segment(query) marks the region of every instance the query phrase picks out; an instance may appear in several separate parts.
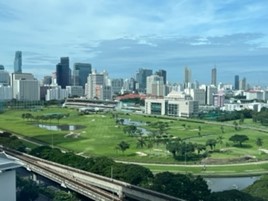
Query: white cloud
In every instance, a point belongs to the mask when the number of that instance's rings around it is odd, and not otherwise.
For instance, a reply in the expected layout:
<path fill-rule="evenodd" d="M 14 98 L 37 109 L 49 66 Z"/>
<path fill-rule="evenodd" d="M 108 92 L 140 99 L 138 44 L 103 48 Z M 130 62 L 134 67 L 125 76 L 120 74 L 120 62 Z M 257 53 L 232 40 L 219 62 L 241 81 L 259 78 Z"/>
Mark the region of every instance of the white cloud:
<path fill-rule="evenodd" d="M 97 66 L 113 66 L 112 70 L 122 69 L 122 66 L 134 68 L 138 68 L 144 65 L 159 66 L 174 68 L 181 65 L 202 62 L 208 65 L 210 59 L 212 64 L 220 62 L 225 65 L 230 64 L 236 55 L 238 60 L 249 55 L 266 55 L 268 44 L 268 29 L 265 25 L 268 15 L 267 11 L 268 5 L 267 1 L 254 1 L 246 0 L 241 2 L 233 0 L 223 1 L 213 1 L 209 0 L 199 1 L 194 0 L 180 1 L 175 0 L 161 1 L 145 0 L 146 1 L 124 0 L 107 1 L 103 0 L 48 0 L 44 1 L 38 0 L 13 0 L 0 2 L 0 24 L 1 28 L 0 47 L 0 62 L 11 69 L 15 50 L 23 50 L 24 66 L 29 68 L 33 63 L 47 66 L 48 71 L 54 71 L 55 66 L 61 56 L 70 56 L 72 62 L 87 61 L 92 62 Z M 220 57 L 227 59 L 224 62 Z"/>

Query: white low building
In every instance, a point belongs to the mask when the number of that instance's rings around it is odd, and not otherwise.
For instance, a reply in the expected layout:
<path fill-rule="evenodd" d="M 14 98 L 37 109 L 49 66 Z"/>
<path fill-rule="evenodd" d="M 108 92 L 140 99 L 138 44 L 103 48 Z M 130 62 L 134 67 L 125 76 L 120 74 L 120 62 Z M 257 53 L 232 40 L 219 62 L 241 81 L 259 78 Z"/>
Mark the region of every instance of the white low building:
<path fill-rule="evenodd" d="M 224 105 L 224 107 L 220 108 L 225 111 L 240 111 L 246 109 L 252 110 L 258 112 L 263 108 L 263 107 L 268 108 L 268 104 L 266 103 L 262 103 L 254 102 L 252 103 L 229 103 Z"/>
<path fill-rule="evenodd" d="M 145 99 L 145 112 L 146 114 L 155 115 L 164 115 L 182 117 L 191 117 L 198 113 L 198 101 L 190 100 L 188 96 L 179 92 L 172 91 L 170 94 L 163 98 L 162 99 L 148 98 Z"/>

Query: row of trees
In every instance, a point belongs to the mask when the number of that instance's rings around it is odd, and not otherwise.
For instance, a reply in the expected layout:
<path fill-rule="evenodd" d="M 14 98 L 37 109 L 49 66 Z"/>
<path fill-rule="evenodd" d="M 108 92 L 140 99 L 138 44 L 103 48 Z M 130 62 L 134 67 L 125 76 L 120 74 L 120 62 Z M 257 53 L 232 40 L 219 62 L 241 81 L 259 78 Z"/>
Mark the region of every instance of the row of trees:
<path fill-rule="evenodd" d="M 65 114 L 57 113 L 53 114 L 39 115 L 35 116 L 30 113 L 24 113 L 20 116 L 25 120 L 29 121 L 33 121 L 34 120 L 39 122 L 40 121 L 50 121 L 51 123 L 51 120 L 57 120 L 58 124 L 59 124 L 59 122 L 62 118 L 69 117 L 69 113 Z"/>
<path fill-rule="evenodd" d="M 267 126 L 268 126 L 268 108 L 262 108 L 260 112 L 254 114 L 252 118 L 253 120 L 253 122 L 260 122 L 262 125 Z"/>

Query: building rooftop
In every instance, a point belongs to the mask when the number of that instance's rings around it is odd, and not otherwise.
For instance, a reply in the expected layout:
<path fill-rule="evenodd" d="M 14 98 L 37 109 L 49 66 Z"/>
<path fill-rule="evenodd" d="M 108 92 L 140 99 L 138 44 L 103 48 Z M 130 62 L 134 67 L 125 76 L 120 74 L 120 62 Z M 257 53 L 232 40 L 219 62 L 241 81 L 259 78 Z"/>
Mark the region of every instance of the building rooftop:
<path fill-rule="evenodd" d="M 10 156 L 9 156 L 4 152 L 0 152 L 0 172 L 9 170 L 17 168 L 22 166 L 22 163 L 20 162 L 14 158 Z"/>

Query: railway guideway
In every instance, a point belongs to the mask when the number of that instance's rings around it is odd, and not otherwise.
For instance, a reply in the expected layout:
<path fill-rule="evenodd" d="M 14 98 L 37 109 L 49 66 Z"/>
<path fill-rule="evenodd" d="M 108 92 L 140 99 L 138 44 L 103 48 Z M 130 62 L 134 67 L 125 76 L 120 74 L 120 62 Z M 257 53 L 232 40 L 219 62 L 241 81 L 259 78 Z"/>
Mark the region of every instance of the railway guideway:
<path fill-rule="evenodd" d="M 146 189 L 110 178 L 88 172 L 70 167 L 35 157 L 28 155 L 23 153 L 17 154 L 10 152 L 6 152 L 9 154 L 23 161 L 25 165 L 25 168 L 50 179 L 60 184 L 64 187 L 68 188 L 94 200 L 106 201 L 111 200 L 127 200 L 127 198 L 131 198 L 136 199 L 142 201 L 185 201 L 185 200 L 170 196 L 160 193 Z"/>

